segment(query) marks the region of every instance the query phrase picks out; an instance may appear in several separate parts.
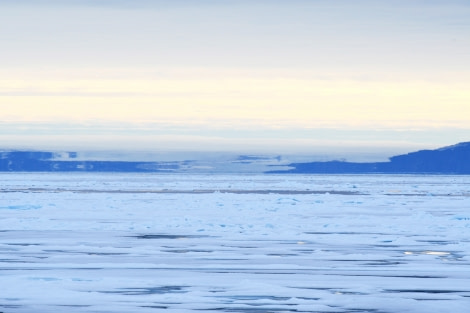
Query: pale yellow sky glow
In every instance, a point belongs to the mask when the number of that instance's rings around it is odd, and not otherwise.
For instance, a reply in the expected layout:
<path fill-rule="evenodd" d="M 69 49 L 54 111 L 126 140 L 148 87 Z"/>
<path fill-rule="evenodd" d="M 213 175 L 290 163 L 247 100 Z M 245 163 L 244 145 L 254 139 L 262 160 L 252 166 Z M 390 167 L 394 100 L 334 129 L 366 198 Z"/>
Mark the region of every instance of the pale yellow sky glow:
<path fill-rule="evenodd" d="M 207 127 L 243 127 L 258 126 L 263 128 L 322 127 L 390 128 L 467 127 L 470 123 L 470 91 L 466 84 L 405 81 L 359 81 L 267 78 L 263 79 L 240 78 L 212 79 L 200 79 L 118 80 L 114 79 L 88 80 L 0 80 L 1 106 L 0 119 L 5 122 L 63 122 L 77 123 L 92 121 L 133 124 L 144 123 L 165 123 L 186 125 L 207 123 Z"/>

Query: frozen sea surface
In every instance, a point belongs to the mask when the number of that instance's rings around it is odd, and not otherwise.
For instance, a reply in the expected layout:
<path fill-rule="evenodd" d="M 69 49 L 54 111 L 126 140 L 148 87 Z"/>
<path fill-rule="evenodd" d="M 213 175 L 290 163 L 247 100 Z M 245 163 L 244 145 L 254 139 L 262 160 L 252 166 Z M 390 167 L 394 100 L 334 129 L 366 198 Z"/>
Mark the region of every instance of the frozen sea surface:
<path fill-rule="evenodd" d="M 470 176 L 351 175 L 333 176 L 209 175 L 4 173 L 0 177 L 0 312 L 248 312 L 252 313 L 269 312 L 470 312 Z"/>

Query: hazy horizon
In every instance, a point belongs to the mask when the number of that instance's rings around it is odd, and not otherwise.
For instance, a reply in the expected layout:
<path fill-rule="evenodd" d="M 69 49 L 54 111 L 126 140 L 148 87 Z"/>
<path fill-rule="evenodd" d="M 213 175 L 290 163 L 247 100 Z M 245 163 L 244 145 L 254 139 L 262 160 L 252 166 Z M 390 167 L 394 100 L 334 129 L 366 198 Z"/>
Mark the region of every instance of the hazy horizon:
<path fill-rule="evenodd" d="M 360 147 L 356 146 L 340 147 L 312 147 L 308 150 L 298 151 L 285 151 L 251 150 L 222 149 L 210 151 L 206 150 L 199 150 L 143 149 L 137 149 L 133 150 L 116 148 L 112 149 L 108 147 L 103 148 L 77 147 L 66 147 L 61 145 L 60 147 L 41 147 L 37 145 L 33 147 L 25 146 L 0 147 L 0 152 L 17 151 L 42 152 L 51 152 L 55 154 L 54 159 L 70 160 L 69 153 L 75 153 L 73 159 L 79 161 L 121 161 L 166 162 L 198 161 L 211 163 L 218 162 L 233 162 L 240 158 L 247 157 L 255 159 L 260 158 L 255 162 L 263 162 L 267 161 L 281 164 L 285 164 L 303 162 L 332 161 L 337 160 L 351 162 L 388 162 L 391 157 L 421 150 L 431 150 L 445 146 L 416 148 L 394 147 L 381 148 L 373 147 Z"/>

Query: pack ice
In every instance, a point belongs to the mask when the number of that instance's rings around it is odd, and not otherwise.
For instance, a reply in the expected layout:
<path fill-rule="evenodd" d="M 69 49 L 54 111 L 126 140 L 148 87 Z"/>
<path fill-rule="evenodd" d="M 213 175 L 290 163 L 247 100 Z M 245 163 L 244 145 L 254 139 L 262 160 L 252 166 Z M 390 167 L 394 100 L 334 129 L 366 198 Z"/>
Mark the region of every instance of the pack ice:
<path fill-rule="evenodd" d="M 0 312 L 167 312 L 468 312 L 470 297 L 470 176 L 392 175 L 219 175 L 59 173 L 2 173 L 0 189 Z"/>

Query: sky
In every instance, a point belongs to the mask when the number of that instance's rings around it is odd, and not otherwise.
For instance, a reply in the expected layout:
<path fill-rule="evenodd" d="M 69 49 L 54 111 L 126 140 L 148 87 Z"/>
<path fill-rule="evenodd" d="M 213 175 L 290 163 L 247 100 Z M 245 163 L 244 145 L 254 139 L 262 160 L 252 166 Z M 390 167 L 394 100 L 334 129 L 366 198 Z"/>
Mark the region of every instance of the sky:
<path fill-rule="evenodd" d="M 470 2 L 466 0 L 201 0 L 68 0 L 0 0 L 0 148 L 57 149 L 104 149 L 170 151 L 231 151 L 255 153 L 315 153 L 329 151 L 412 151 L 423 148 L 435 148 L 470 140 Z"/>

